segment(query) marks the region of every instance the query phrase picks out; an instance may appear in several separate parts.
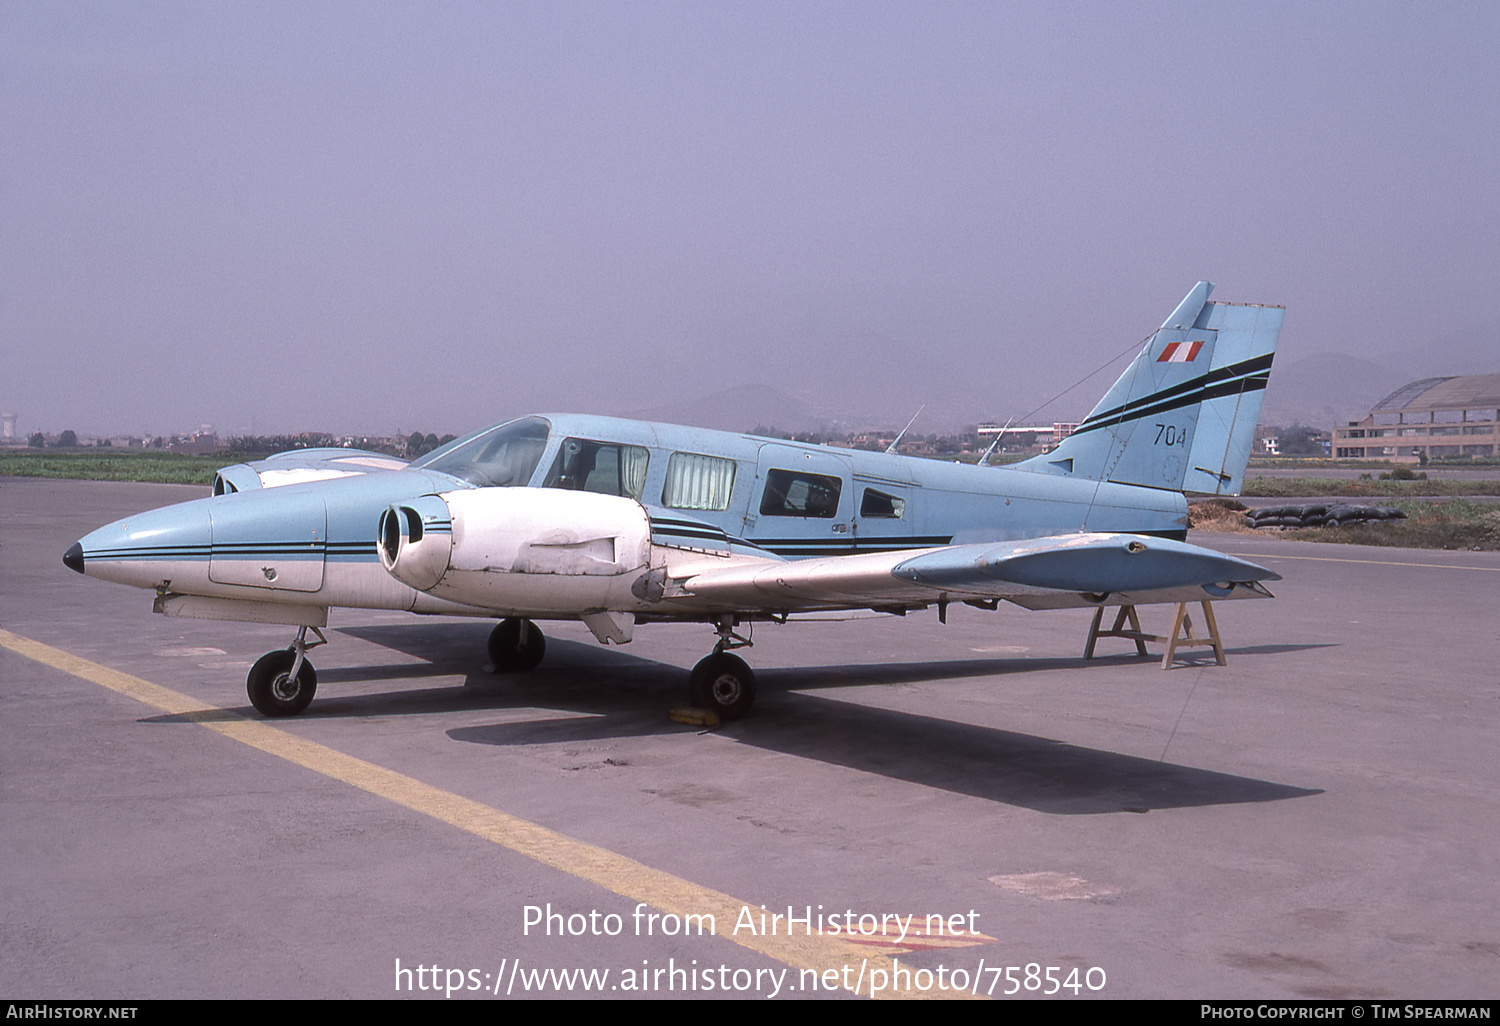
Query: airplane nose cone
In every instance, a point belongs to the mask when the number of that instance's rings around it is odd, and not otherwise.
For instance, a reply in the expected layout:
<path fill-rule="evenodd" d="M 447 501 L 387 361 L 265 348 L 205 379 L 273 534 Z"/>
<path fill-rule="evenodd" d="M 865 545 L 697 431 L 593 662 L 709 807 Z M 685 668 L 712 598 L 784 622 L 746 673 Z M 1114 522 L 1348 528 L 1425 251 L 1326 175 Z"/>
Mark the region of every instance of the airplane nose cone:
<path fill-rule="evenodd" d="M 183 582 L 207 577 L 212 536 L 210 519 L 206 506 L 211 500 L 197 500 L 138 514 L 102 527 L 85 536 L 64 554 L 64 563 L 71 569 L 90 577 L 143 588 L 154 588 L 168 580 Z"/>

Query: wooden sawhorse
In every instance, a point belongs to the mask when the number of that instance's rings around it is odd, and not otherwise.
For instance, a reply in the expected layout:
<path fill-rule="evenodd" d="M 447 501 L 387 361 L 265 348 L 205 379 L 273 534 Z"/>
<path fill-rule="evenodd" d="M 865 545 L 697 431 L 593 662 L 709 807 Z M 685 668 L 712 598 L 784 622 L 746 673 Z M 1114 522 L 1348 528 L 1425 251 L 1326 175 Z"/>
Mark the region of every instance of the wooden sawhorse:
<path fill-rule="evenodd" d="M 1105 637 L 1118 637 L 1134 641 L 1139 656 L 1147 656 L 1146 641 L 1166 643 L 1166 649 L 1162 661 L 1163 670 L 1170 669 L 1179 648 L 1212 646 L 1218 665 L 1223 666 L 1227 663 L 1221 638 L 1210 600 L 1200 602 L 1208 633 L 1206 637 L 1200 637 L 1195 633 L 1186 602 L 1178 603 L 1170 636 L 1162 636 L 1142 632 L 1135 605 L 1120 605 L 1112 629 L 1100 630 L 1105 607 L 1098 607 L 1093 618 L 1084 652 L 1085 660 L 1093 657 L 1097 639 Z"/>

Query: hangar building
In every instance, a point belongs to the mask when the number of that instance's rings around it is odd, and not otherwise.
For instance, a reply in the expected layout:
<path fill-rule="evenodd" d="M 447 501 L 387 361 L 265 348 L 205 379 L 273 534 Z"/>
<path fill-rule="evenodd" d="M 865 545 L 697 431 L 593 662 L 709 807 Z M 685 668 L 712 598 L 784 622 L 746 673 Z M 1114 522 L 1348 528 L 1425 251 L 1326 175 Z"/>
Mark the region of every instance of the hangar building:
<path fill-rule="evenodd" d="M 1333 456 L 1340 458 L 1364 458 L 1404 462 L 1465 456 L 1492 457 L 1500 453 L 1500 374 L 1426 378 L 1403 386 L 1378 402 L 1364 420 L 1333 429 Z"/>

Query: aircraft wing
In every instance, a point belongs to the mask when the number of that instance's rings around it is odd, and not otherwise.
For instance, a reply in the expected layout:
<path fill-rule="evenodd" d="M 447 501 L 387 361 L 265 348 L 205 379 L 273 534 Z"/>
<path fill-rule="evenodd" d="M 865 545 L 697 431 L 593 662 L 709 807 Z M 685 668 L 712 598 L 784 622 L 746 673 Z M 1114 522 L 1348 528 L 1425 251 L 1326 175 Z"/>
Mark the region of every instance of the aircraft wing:
<path fill-rule="evenodd" d="M 1182 542 L 1130 534 L 1070 534 L 1013 542 L 970 544 L 927 549 L 861 554 L 794 561 L 740 560 L 729 566 L 685 567 L 680 575 L 669 568 L 677 595 L 726 610 L 782 612 L 818 609 L 899 608 L 939 601 L 987 601 L 1001 599 L 1032 609 L 1270 597 L 1260 582 L 1280 579 L 1277 573 L 1231 556 Z"/>
<path fill-rule="evenodd" d="M 386 454 L 365 450 L 342 448 L 315 448 L 281 452 L 261 460 L 219 468 L 214 483 L 214 495 L 264 489 L 358 475 L 402 470 L 409 461 Z"/>

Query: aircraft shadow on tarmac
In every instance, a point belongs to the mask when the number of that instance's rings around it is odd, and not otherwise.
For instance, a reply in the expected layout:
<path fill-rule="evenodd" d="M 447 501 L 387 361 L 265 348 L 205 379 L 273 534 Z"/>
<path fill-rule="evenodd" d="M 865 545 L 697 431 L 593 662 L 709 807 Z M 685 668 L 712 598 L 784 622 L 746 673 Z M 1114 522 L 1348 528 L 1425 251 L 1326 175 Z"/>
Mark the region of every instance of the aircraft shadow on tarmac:
<path fill-rule="evenodd" d="M 1085 662 L 1076 658 L 993 658 L 759 669 L 760 696 L 754 716 L 721 729 L 740 743 L 1046 813 L 1072 815 L 1272 801 L 1322 792 L 1069 744 L 1055 739 L 833 700 L 800 691 L 1107 668 L 1136 658 L 1120 654 Z M 565 711 L 565 715 L 450 729 L 447 736 L 461 742 L 505 746 L 545 745 L 698 731 L 666 720 L 664 708 L 684 701 L 686 669 L 587 643 L 550 638 L 547 663 L 529 674 L 496 676 L 477 667 L 488 625 L 434 623 L 346 628 L 340 632 L 425 660 L 417 663 L 327 668 L 319 673 L 322 685 L 463 676 L 462 687 L 422 687 L 378 694 L 344 694 L 327 687 L 305 715 L 309 718 L 380 717 L 485 709 Z M 238 718 L 249 708 L 185 716 L 150 717 L 156 723 Z M 1261 646 L 1281 651 L 1306 646 Z"/>
<path fill-rule="evenodd" d="M 1320 791 L 1079 746 L 1044 737 L 838 701 L 804 693 L 810 690 L 1107 667 L 1136 658 L 1116 655 L 1085 663 L 1080 659 L 999 658 L 759 669 L 760 697 L 754 715 L 721 729 L 740 743 L 1051 814 L 1074 815 L 1273 801 L 1316 794 Z M 307 714 L 310 718 L 404 715 L 467 709 L 563 710 L 571 715 L 450 729 L 447 736 L 468 743 L 508 746 L 544 745 L 697 731 L 665 719 L 664 708 L 684 701 L 686 670 L 610 648 L 550 638 L 547 662 L 530 674 L 499 677 L 477 670 L 485 636 L 469 624 L 351 627 L 341 632 L 431 661 L 427 664 L 331 668 L 319 680 L 330 683 L 463 675 L 465 686 L 343 696 L 324 690 Z M 1280 652 L 1303 646 L 1268 646 Z"/>

